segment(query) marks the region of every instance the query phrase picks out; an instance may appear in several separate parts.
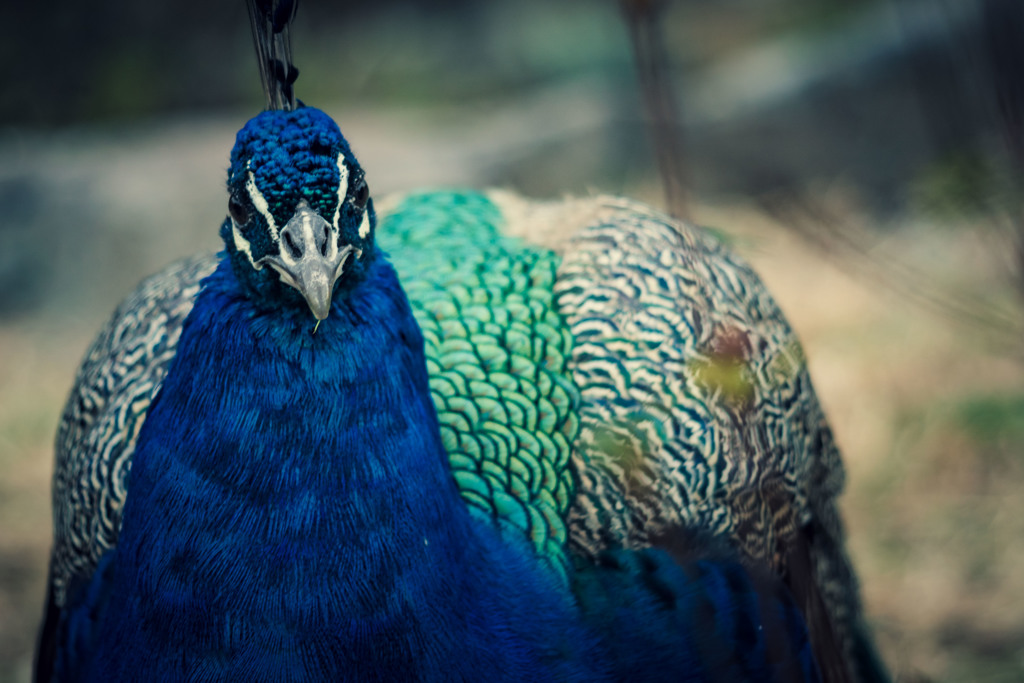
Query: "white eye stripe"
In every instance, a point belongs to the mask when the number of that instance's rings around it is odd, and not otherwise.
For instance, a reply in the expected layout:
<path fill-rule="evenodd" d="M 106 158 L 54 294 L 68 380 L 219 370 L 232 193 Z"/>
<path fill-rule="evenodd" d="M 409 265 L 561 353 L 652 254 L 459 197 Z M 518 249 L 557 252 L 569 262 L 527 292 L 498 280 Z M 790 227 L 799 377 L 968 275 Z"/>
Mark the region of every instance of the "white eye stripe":
<path fill-rule="evenodd" d="M 347 195 L 349 178 L 349 170 L 345 163 L 344 153 L 339 153 L 337 164 L 339 172 L 338 201 L 333 221 L 334 227 L 339 228 L 340 212 Z"/>
<path fill-rule="evenodd" d="M 257 264 L 251 250 L 251 244 L 242 234 L 236 221 L 232 217 L 232 231 L 234 244 L 238 250 L 245 254 L 248 259 L 255 269 L 260 270 L 263 264 Z"/>
<path fill-rule="evenodd" d="M 249 170 L 246 185 L 246 189 L 254 207 L 264 218 L 267 223 L 271 238 L 276 243 L 279 239 L 279 232 L 269 208 L 269 204 L 256 185 L 253 173 Z"/>
<path fill-rule="evenodd" d="M 361 239 L 365 239 L 369 236 L 370 230 L 369 211 L 364 208 L 361 222 L 358 231 L 359 236 Z"/>

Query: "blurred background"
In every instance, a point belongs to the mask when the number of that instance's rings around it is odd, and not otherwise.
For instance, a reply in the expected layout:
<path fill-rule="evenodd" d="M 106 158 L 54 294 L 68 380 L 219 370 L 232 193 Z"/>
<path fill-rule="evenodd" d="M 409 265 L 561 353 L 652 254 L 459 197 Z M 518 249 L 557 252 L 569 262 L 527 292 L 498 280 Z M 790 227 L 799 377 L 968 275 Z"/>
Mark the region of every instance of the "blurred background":
<path fill-rule="evenodd" d="M 1024 215 L 1020 194 L 1024 164 L 1024 3 L 1014 0 L 677 0 L 655 4 L 667 79 L 681 121 L 678 159 L 689 218 L 716 231 L 755 264 L 803 340 L 814 380 L 844 452 L 849 481 L 842 505 L 868 611 L 886 660 L 900 681 L 1024 681 Z M 180 256 L 218 246 L 216 232 L 225 213 L 224 172 L 234 132 L 263 105 L 244 3 L 173 0 L 9 3 L 0 32 L 0 683 L 27 680 L 42 603 L 50 535 L 49 487 L 53 435 L 78 361 L 120 298 L 141 278 Z M 626 194 L 664 205 L 624 12 L 616 0 L 467 0 L 348 2 L 303 1 L 294 35 L 299 98 L 334 115 L 358 155 L 375 193 L 427 186 L 503 186 L 540 198 L 598 192 Z"/>

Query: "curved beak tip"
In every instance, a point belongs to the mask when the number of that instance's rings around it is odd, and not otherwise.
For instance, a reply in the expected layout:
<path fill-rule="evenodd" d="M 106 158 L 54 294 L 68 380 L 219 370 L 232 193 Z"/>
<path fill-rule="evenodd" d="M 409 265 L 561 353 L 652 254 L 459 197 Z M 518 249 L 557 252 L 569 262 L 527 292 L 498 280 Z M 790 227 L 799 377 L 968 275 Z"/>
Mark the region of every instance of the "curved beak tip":
<path fill-rule="evenodd" d="M 311 272 L 306 271 L 306 277 L 301 278 L 299 290 L 305 299 L 316 320 L 323 320 L 327 318 L 330 312 L 334 279 L 329 277 L 326 272 Z"/>
<path fill-rule="evenodd" d="M 311 303 L 310 308 L 316 320 L 321 321 L 325 320 L 329 316 L 330 308 L 330 303 L 328 302 L 326 306 L 322 308 L 318 307 L 314 307 Z"/>

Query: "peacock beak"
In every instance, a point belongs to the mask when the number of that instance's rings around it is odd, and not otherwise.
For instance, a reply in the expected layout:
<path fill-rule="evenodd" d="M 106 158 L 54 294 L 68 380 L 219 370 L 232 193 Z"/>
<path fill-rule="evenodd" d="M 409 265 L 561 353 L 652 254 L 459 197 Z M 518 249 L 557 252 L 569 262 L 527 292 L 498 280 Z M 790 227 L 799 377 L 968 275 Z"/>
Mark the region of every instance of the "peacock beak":
<path fill-rule="evenodd" d="M 279 255 L 265 256 L 259 263 L 269 265 L 277 271 L 282 282 L 296 289 L 302 294 L 316 319 L 324 321 L 329 315 L 334 285 L 341 274 L 348 259 L 357 249 L 351 245 L 339 249 L 336 229 L 313 210 L 303 199 L 298 205 L 292 217 L 280 232 L 279 238 L 280 246 Z"/>

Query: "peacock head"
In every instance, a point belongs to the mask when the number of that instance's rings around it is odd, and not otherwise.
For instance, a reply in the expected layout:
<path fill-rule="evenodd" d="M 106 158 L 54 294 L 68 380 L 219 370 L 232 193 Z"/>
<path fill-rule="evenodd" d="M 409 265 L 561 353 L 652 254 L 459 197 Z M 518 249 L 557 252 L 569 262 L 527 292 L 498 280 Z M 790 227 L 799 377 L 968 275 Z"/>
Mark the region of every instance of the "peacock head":
<path fill-rule="evenodd" d="M 375 215 L 364 173 L 333 119 L 315 108 L 302 106 L 290 111 L 265 111 L 252 119 L 238 132 L 228 173 L 228 215 L 220 230 L 235 273 L 255 299 L 274 305 L 305 302 L 318 322 L 328 317 L 333 299 L 358 281 L 374 253 Z"/>

